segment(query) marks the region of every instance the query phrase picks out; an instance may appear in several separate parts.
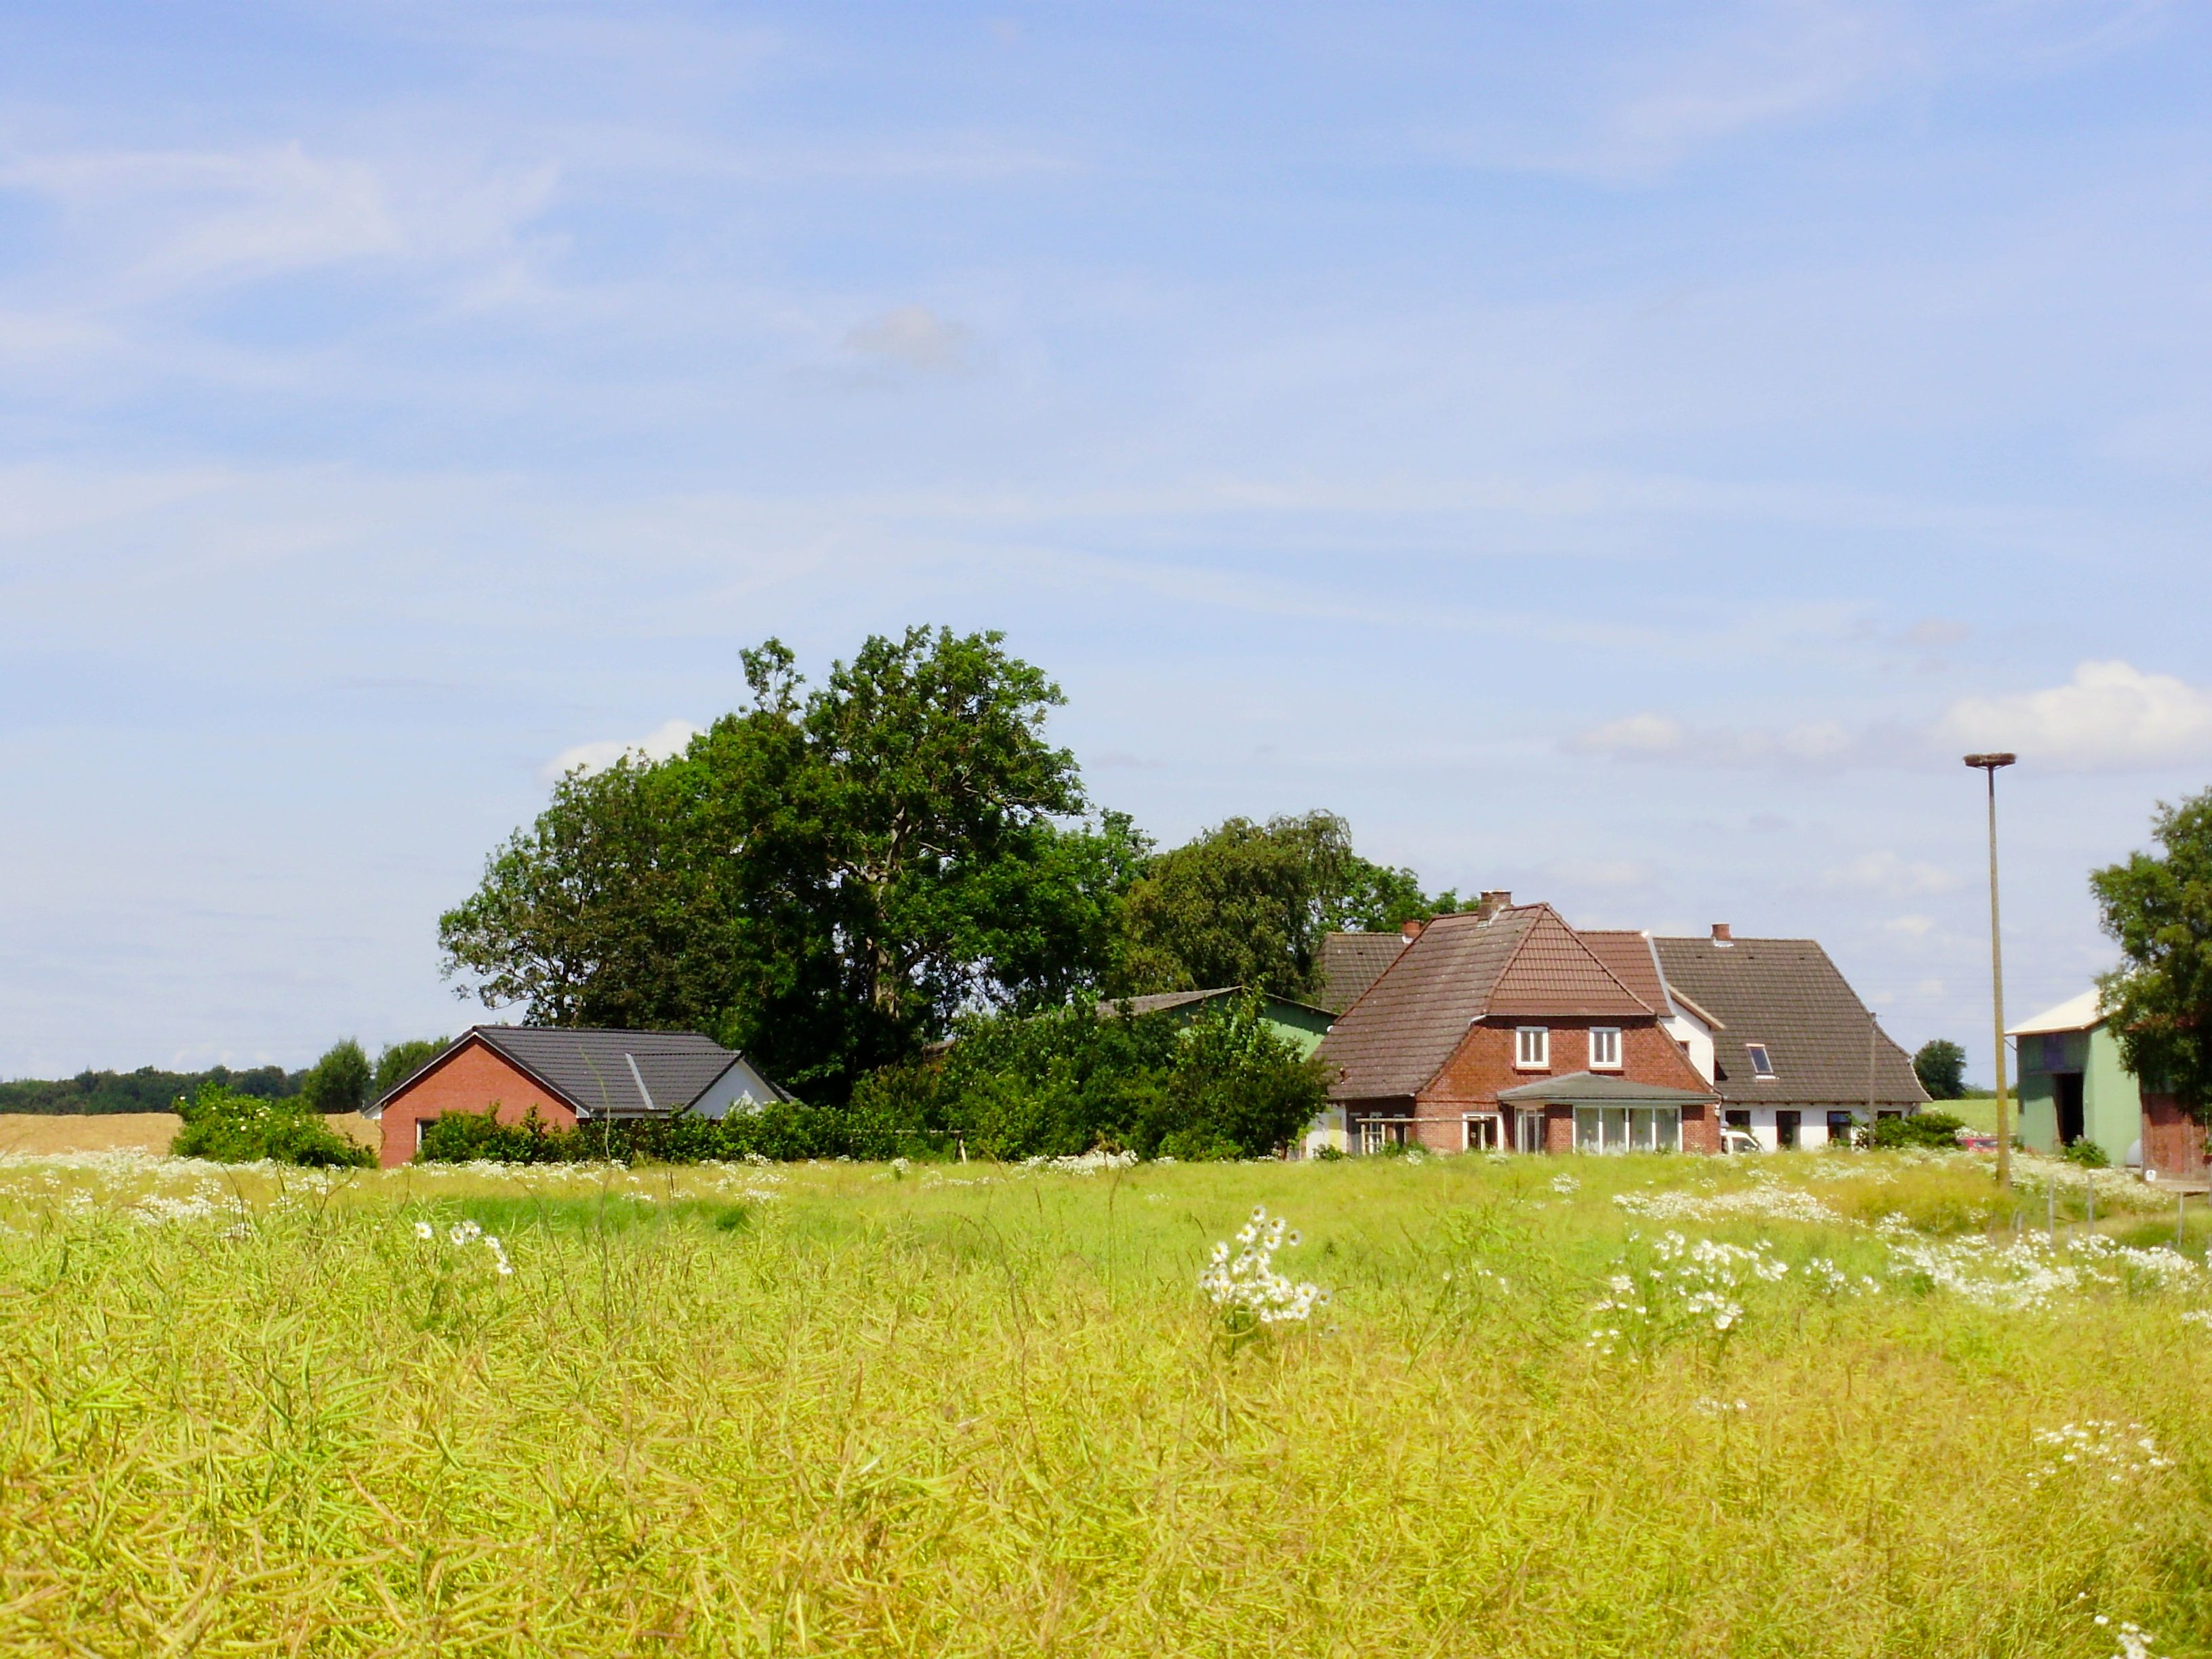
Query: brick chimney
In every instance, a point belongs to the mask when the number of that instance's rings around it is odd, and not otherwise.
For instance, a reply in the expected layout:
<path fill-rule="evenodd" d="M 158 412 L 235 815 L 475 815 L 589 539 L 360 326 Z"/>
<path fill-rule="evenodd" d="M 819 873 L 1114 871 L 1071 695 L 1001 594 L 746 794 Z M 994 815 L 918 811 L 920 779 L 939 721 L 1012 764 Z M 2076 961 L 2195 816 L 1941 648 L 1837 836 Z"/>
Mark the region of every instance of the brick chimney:
<path fill-rule="evenodd" d="M 1491 890 L 1481 892 L 1478 904 L 1478 914 L 1486 921 L 1504 908 L 1512 907 L 1512 893 L 1508 890 Z"/>
<path fill-rule="evenodd" d="M 1401 923 L 1401 937 L 1405 942 L 1409 943 L 1419 938 L 1425 927 L 1425 922 L 1420 920 L 1407 920 Z"/>
<path fill-rule="evenodd" d="M 1733 941 L 1731 923 L 1716 922 L 1711 926 L 1711 943 L 1717 947 L 1732 946 Z"/>

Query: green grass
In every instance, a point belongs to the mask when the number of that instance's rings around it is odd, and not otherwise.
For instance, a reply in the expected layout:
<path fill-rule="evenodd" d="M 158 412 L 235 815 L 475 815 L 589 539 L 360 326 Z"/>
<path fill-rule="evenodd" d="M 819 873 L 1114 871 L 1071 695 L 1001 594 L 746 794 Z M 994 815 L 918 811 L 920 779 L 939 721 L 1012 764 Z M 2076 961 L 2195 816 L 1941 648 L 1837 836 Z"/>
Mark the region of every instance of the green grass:
<path fill-rule="evenodd" d="M 2039 1193 L 1996 1202 L 1975 1159 L 1808 1154 L 1768 1159 L 1445 1160 L 1139 1168 L 1085 1176 L 970 1166 L 283 1177 L 112 1159 L 0 1164 L 0 1651 L 11 1653 L 1328 1655 L 2112 1656 L 2120 1620 L 2149 1626 L 2162 1656 L 2212 1654 L 2212 1328 L 2182 1316 L 2212 1304 L 2203 1270 L 2062 1252 L 2061 1263 L 2118 1262 L 2040 1299 L 1943 1286 L 1899 1267 L 1911 1249 L 1986 1273 L 1979 1242 L 2047 1218 Z M 1305 1235 L 1277 1264 L 1334 1292 L 1314 1321 L 1235 1340 L 1194 1285 L 1207 1254 L 1261 1203 Z M 1791 1263 L 1778 1280 L 1740 1283 L 1729 1330 L 1686 1315 L 1655 1253 L 1669 1229 Z M 2096 1419 L 2159 1451 L 2061 1464 L 2035 1433 Z M 2099 1202 L 2105 1231 L 2153 1244 L 2172 1219 L 2116 1188 Z M 1592 1316 L 1619 1272 L 1662 1316 Z M 501 1237 L 510 1276 L 480 1240 L 452 1241 L 465 1219 Z"/>

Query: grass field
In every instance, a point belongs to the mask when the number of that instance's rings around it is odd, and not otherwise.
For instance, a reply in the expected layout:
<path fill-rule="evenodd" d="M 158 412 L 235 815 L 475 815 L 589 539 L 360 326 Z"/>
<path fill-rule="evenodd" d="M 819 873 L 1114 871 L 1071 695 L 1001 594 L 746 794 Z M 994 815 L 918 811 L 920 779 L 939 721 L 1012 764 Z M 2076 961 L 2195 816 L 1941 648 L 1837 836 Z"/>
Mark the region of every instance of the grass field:
<path fill-rule="evenodd" d="M 2021 1226 L 1972 1158 L 1805 1154 L 1771 1159 L 1444 1160 L 1034 1170 L 969 1166 L 399 1171 L 328 1179 L 111 1156 L 0 1161 L 0 1650 L 11 1653 L 2002 1656 L 2111 1659 L 2132 1620 L 2161 1656 L 2212 1654 L 2212 1292 L 2201 1216 L 2175 1255 L 2172 1211 L 2114 1176 L 2099 1185 L 2100 1231 L 2085 1229 L 2076 1170 L 2051 1245 L 2042 1193 L 2026 1188 Z M 1258 1204 L 1302 1231 L 1275 1266 L 1332 1293 L 1305 1322 L 1237 1330 L 1197 1291 L 1200 1271 Z"/>

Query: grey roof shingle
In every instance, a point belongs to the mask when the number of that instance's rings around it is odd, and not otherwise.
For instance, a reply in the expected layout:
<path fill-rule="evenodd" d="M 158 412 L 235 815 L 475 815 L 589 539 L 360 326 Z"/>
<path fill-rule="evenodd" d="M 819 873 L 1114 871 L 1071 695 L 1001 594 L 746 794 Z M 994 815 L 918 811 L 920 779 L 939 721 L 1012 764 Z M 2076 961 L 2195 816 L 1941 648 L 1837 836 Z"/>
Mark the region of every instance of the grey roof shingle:
<path fill-rule="evenodd" d="M 1716 1089 L 1728 1105 L 1866 1107 L 1871 1061 L 1874 1103 L 1878 1107 L 1914 1107 L 1929 1100 L 1905 1051 L 1885 1034 L 1817 940 L 1739 939 L 1724 946 L 1704 938 L 1660 938 L 1654 941 L 1667 981 L 1724 1023 L 1716 1037 Z M 1777 1075 L 1771 1081 L 1756 1081 L 1746 1048 L 1753 1042 L 1765 1045 Z"/>
<path fill-rule="evenodd" d="M 1322 959 L 1323 988 L 1320 995 L 1322 1005 L 1331 1012 L 1344 1012 L 1365 993 L 1400 955 L 1407 943 L 1400 933 L 1333 932 L 1324 936 Z"/>
<path fill-rule="evenodd" d="M 1133 1018 L 1209 1002 L 1243 994 L 1243 986 L 1228 987 L 1150 994 L 1121 999 L 1100 999 L 1096 1008 L 1100 1018 L 1115 1017 L 1126 1007 Z M 1266 1003 L 1307 1009 L 1317 1016 L 1328 1014 L 1332 1011 L 1291 999 L 1270 996 L 1262 998 Z"/>
<path fill-rule="evenodd" d="M 697 1033 L 613 1030 L 484 1025 L 466 1035 L 479 1037 L 584 1113 L 597 1117 L 677 1110 L 695 1102 L 740 1056 Z"/>
<path fill-rule="evenodd" d="M 1337 1074 L 1331 1097 L 1348 1100 L 1400 1097 L 1416 1094 L 1431 1082 L 1459 1046 L 1471 1024 L 1488 1017 L 1650 1018 L 1656 1012 L 1620 981 L 1547 904 L 1443 916 L 1431 921 L 1349 1011 L 1340 1017 L 1319 1050 Z"/>

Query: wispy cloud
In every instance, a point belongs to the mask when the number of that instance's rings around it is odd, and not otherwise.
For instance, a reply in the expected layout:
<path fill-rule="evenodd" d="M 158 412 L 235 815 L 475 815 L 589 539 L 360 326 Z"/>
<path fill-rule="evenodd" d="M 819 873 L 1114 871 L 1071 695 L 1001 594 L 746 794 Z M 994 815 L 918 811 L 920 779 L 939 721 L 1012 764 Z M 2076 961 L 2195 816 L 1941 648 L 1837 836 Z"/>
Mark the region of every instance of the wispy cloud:
<path fill-rule="evenodd" d="M 2212 693 L 2170 675 L 2145 672 L 2122 660 L 2082 662 L 2069 682 L 2058 686 L 2007 696 L 1964 698 L 1952 705 L 1938 724 L 1937 735 L 1954 748 L 1999 747 L 2018 750 L 2027 762 L 2071 770 L 2128 769 L 2191 761 L 2212 756 Z"/>
<path fill-rule="evenodd" d="M 1869 853 L 1823 873 L 1822 884 L 1832 889 L 1871 892 L 1891 896 L 1906 896 L 1948 891 L 1958 885 L 1960 878 L 1948 870 L 1923 862 L 1908 860 L 1893 850 L 1885 849 Z"/>

